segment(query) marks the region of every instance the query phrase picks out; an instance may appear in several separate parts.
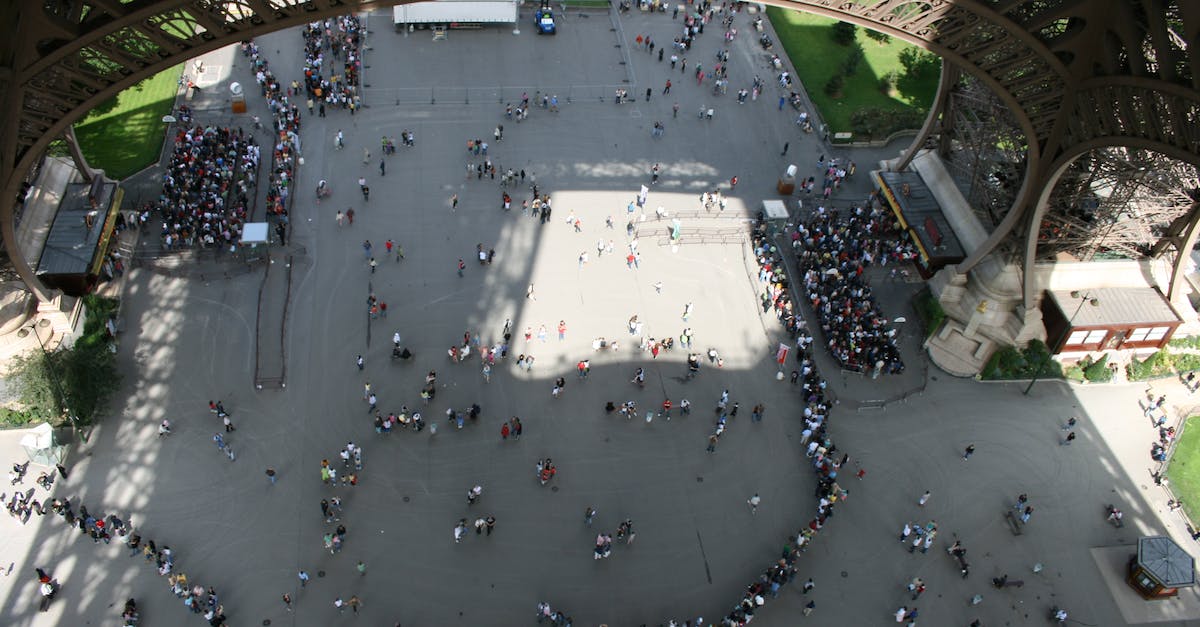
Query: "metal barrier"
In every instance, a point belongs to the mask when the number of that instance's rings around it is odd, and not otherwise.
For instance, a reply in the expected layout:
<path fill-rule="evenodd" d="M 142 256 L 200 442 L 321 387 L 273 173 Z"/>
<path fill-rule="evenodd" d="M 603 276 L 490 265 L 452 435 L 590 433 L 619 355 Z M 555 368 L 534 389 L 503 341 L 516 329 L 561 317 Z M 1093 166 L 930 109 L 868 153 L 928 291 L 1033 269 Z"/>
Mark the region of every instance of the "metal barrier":
<path fill-rule="evenodd" d="M 630 83 L 616 84 L 580 85 L 526 85 L 454 87 L 441 86 L 391 88 L 364 88 L 362 102 L 366 107 L 377 107 L 411 105 L 461 104 L 519 105 L 523 95 L 527 95 L 533 108 L 541 108 L 541 96 L 557 96 L 559 106 L 585 102 L 613 102 L 617 90 L 623 89 L 633 93 L 637 88 Z"/>

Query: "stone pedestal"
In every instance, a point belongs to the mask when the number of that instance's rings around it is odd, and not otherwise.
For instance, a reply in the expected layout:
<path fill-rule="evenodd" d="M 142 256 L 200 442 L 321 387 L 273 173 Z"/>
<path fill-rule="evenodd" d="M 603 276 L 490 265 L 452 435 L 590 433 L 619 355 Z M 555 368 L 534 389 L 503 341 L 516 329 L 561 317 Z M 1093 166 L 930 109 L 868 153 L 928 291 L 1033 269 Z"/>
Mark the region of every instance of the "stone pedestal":
<path fill-rule="evenodd" d="M 979 373 L 997 347 L 1008 345 L 1022 346 L 1032 339 L 1044 340 L 1046 335 L 1039 310 L 1027 311 L 1024 307 L 1019 267 L 990 255 L 968 274 L 959 274 L 954 267 L 943 268 L 929 280 L 929 287 L 945 311 L 947 318 L 942 330 L 925 344 L 932 360 L 947 372 L 960 376 L 970 376 Z"/>

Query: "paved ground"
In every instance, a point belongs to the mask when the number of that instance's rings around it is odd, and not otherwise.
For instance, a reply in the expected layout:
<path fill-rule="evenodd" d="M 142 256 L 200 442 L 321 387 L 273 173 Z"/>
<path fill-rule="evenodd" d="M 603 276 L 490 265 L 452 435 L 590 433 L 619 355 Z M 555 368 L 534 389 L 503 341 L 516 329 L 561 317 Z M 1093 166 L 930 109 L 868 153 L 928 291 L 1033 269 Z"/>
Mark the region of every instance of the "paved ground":
<path fill-rule="evenodd" d="M 325 625 L 336 619 L 333 598 L 360 595 L 365 625 L 526 624 L 538 600 L 548 600 L 586 625 L 656 624 L 670 617 L 719 617 L 812 513 L 812 478 L 799 451 L 793 391 L 774 379 L 775 322 L 758 316 L 747 249 L 734 244 L 657 247 L 653 217 L 640 223 L 640 268 L 626 268 L 623 209 L 656 161 L 664 165 L 663 182 L 650 193 L 649 206 L 692 212 L 698 193 L 740 176 L 727 213 L 744 216 L 772 193 L 776 175 L 791 160 L 811 167 L 822 151 L 814 137 L 791 134 L 791 115 L 774 110 L 773 98 L 740 107 L 723 95 L 714 122 L 696 120 L 693 110 L 712 100 L 676 72 L 680 120 L 670 120 L 671 98 L 620 106 L 582 101 L 516 125 L 491 103 L 378 108 L 306 121 L 301 191 L 328 177 L 334 188 L 332 203 L 297 203 L 292 243 L 307 250 L 297 261 L 288 337 L 289 383 L 285 391 L 251 389 L 258 275 L 208 283 L 138 270 L 129 273 L 121 361 L 128 375 L 112 416 L 72 458 L 73 474 L 57 491 L 93 508 L 128 513 L 146 536 L 171 545 L 191 580 L 217 586 L 234 624 Z M 922 383 L 925 368 L 915 350 L 906 355 L 912 378 L 867 380 L 825 371 L 846 401 L 833 418 L 834 440 L 868 471 L 862 483 L 845 478 L 852 495 L 801 562 L 801 579 L 816 579 L 814 624 L 884 624 L 905 598 L 902 583 L 919 574 L 930 586 L 918 605 L 926 625 L 1039 624 L 1051 603 L 1064 603 L 1082 624 L 1123 624 L 1089 549 L 1130 543 L 1138 532 L 1159 532 L 1163 495 L 1147 481 L 1145 446 L 1153 436 L 1135 407 L 1142 388 L 1075 389 L 1046 383 L 1026 398 L 1015 385 L 980 385 L 931 372 L 925 393 L 875 411 L 852 412 L 866 401 L 890 398 Z M 13 625 L 114 622 L 121 601 L 135 595 L 152 624 L 183 624 L 183 611 L 148 567 L 116 546 L 94 546 L 53 522 L 10 529 L 0 543 L 13 574 L 0 581 L 0 609 Z M 488 138 L 496 162 L 531 171 L 555 203 L 550 225 L 500 210 L 498 185 L 463 178 L 466 139 Z M 428 369 L 438 370 L 439 397 L 422 411 L 434 421 L 450 406 L 482 405 L 481 422 L 458 433 L 439 420 L 440 432 L 373 434 L 360 389 L 369 378 L 385 409 L 422 405 L 416 393 Z M 656 338 L 693 326 L 700 347 L 716 346 L 726 366 L 684 383 L 681 351 L 650 359 L 627 344 L 617 353 L 591 353 L 594 337 L 628 340 L 624 321 L 636 312 Z M 533 373 L 519 372 L 510 358 L 485 384 L 476 360 L 452 366 L 444 353 L 465 331 L 495 339 L 507 317 L 514 321 L 514 352 L 537 356 Z M 973 574 L 964 582 L 943 552 L 909 556 L 893 538 L 907 518 L 938 519 L 947 544 L 956 533 L 968 548 Z M 724 387 L 745 407 L 764 401 L 769 413 L 760 425 L 739 417 L 712 456 L 703 452 L 711 406 Z M 697 411 L 687 419 L 626 422 L 602 412 L 606 400 L 659 404 L 664 397 L 692 399 Z M 335 456 L 348 439 L 364 446 L 366 464 L 359 487 L 330 489 L 319 484 L 318 461 Z M 322 551 L 319 500 L 335 493 L 344 497 L 347 546 L 338 556 Z M 419 144 L 388 159 L 386 177 L 361 162 L 361 148 L 405 127 L 416 131 Z M 633 518 L 639 539 L 604 562 L 590 559 L 594 533 Z M 219 456 L 210 439 L 219 424 L 204 408 L 209 398 L 222 398 L 234 415 L 236 463 Z M 47 565 L 63 583 L 63 599 L 43 621 L 33 608 L 33 567 Z M 298 35 L 287 31 L 259 41 L 283 79 L 299 63 Z M 1028 492 L 1038 510 L 1025 535 L 1013 538 L 1000 517 L 1019 492 Z M 796 625 L 804 599 L 797 586 L 785 592 L 755 623 Z M 360 243 L 402 242 L 407 259 L 368 273 Z M 495 535 L 452 541 L 454 521 L 487 513 L 498 519 Z M 403 37 L 379 27 L 372 36 L 372 75 L 405 44 Z M 670 40 L 670 15 L 623 17 L 624 37 L 643 31 Z M 637 79 L 658 87 L 669 75 L 664 64 L 632 52 Z M 735 76 L 755 71 L 757 53 L 746 39 L 732 49 Z M 388 339 L 398 329 L 417 356 L 413 363 L 390 363 Z M 531 476 L 536 459 L 548 456 L 561 468 L 552 486 L 540 486 Z M 1061 448 L 1058 421 L 1083 414 L 1080 441 Z M 362 306 L 370 289 L 389 304 L 389 319 L 370 322 Z M 527 429 L 520 442 L 499 440 L 500 420 L 519 414 Z M 1105 526 L 1102 507 L 1115 500 L 1129 513 L 1123 532 Z M 892 317 L 907 315 L 907 286 L 885 287 Z M 1021 590 L 995 591 L 985 581 L 1004 572 L 1028 582 Z M 509 85 L 530 84 L 531 68 L 498 64 Z M 734 218 L 685 218 L 683 229 L 727 226 Z M 472 258 L 477 243 L 496 250 L 496 263 L 482 268 Z M 333 212 L 350 205 L 359 215 L 353 227 L 336 227 Z M 640 391 L 627 382 L 636 366 L 648 368 L 650 386 Z M 364 205 L 353 183 L 361 173 L 369 177 L 373 199 Z M 478 482 L 486 488 L 480 504 L 467 508 L 464 491 Z M 348 134 L 345 154 L 327 149 L 337 127 Z M 590 504 L 600 511 L 596 529 L 584 528 L 581 512 Z M 592 356 L 592 376 L 579 382 L 572 365 Z M 297 596 L 299 612 L 287 615 L 278 599 L 286 591 Z M 521 332 L 545 324 L 549 338 L 525 343 Z M 653 141 L 648 130 L 656 118 L 667 122 L 667 137 Z M 596 257 L 596 239 L 613 240 L 617 254 Z M 697 56 L 710 60 L 719 40 L 709 33 Z M 154 426 L 166 416 L 176 433 L 159 441 Z M 565 28 L 608 30 L 601 16 Z M 556 375 L 568 379 L 563 398 L 549 396 Z M 295 586 L 300 567 L 315 577 L 304 591 Z M 764 500 L 755 516 L 744 503 L 756 491 Z M 571 211 L 582 220 L 582 234 L 564 223 Z M 866 193 L 864 171 L 846 196 Z M 262 474 L 269 464 L 281 474 L 273 487 Z M 1189 605 L 1169 604 L 1180 626 Z M 692 321 L 679 320 L 688 301 L 697 304 Z M 441 54 L 475 33 L 455 33 Z M 915 501 L 926 488 L 934 495 L 923 511 Z M 505 123 L 505 140 L 490 141 L 496 123 Z M 564 342 L 554 336 L 559 319 L 569 326 Z M 960 459 L 968 442 L 979 448 L 972 460 Z M 453 270 L 459 256 L 468 261 L 464 278 Z M 867 164 L 887 150 L 852 156 Z M 365 579 L 353 571 L 360 558 L 369 566 Z M 352 365 L 357 353 L 367 358 L 363 374 Z M 619 221 L 616 231 L 603 228 L 609 213 Z"/>

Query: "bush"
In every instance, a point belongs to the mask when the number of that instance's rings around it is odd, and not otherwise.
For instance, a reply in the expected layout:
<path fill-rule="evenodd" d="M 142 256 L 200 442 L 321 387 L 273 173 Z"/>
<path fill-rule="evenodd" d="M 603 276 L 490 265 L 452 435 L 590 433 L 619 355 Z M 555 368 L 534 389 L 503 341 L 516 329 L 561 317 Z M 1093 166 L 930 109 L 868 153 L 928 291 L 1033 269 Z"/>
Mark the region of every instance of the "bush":
<path fill-rule="evenodd" d="M 1108 361 L 1108 354 L 1104 353 L 1099 360 L 1094 362 L 1083 368 L 1083 374 L 1088 381 L 1100 383 L 1111 381 L 1113 374 L 1107 363 Z"/>
<path fill-rule="evenodd" d="M 824 88 L 825 93 L 829 96 L 835 98 L 841 97 L 844 84 L 844 78 L 841 74 L 836 74 L 827 82 Z"/>
<path fill-rule="evenodd" d="M 924 327 L 926 338 L 931 337 L 939 330 L 946 317 L 945 311 L 929 289 L 925 288 L 915 296 L 913 306 Z"/>
<path fill-rule="evenodd" d="M 1160 350 L 1151 355 L 1144 360 L 1140 361 L 1133 357 L 1126 369 L 1127 376 L 1130 381 L 1140 381 L 1163 376 L 1171 371 L 1170 355 L 1166 350 Z"/>
<path fill-rule="evenodd" d="M 842 65 L 842 73 L 846 76 L 853 76 L 858 70 L 865 57 L 865 53 L 861 44 L 856 41 L 851 45 L 849 53 Z"/>
<path fill-rule="evenodd" d="M 36 422 L 39 422 L 45 418 L 37 415 L 32 412 L 13 409 L 5 407 L 0 407 L 0 428 L 22 428 L 27 427 Z"/>
<path fill-rule="evenodd" d="M 1035 340 L 1030 342 L 1026 348 L 1019 350 L 1012 346 L 1005 346 L 994 352 L 980 374 L 980 378 L 987 380 L 1029 379 L 1034 377 L 1036 372 L 1039 378 L 1063 378 L 1062 365 L 1052 359 L 1044 343 Z"/>
<path fill-rule="evenodd" d="M 1184 337 L 1175 337 L 1168 342 L 1168 346 L 1178 348 L 1200 349 L 1200 336 L 1186 336 Z"/>
<path fill-rule="evenodd" d="M 915 110 L 911 109 L 899 110 L 870 107 L 857 110 L 851 114 L 851 130 L 856 136 L 877 139 L 881 139 L 901 130 L 914 130 L 919 129 L 923 126 L 927 113 L 922 110 Z"/>
<path fill-rule="evenodd" d="M 1082 368 L 1077 363 L 1063 370 L 1063 375 L 1065 379 L 1077 382 L 1082 382 L 1086 379 Z"/>
<path fill-rule="evenodd" d="M 856 41 L 856 35 L 857 27 L 853 24 L 841 21 L 838 21 L 831 29 L 831 35 L 833 40 L 840 45 L 847 46 Z"/>
<path fill-rule="evenodd" d="M 888 44 L 891 40 L 890 35 L 881 32 L 868 29 L 864 29 L 864 34 L 869 38 L 881 44 Z"/>
<path fill-rule="evenodd" d="M 1171 376 L 1175 374 L 1200 369 L 1200 356 L 1192 353 L 1171 353 L 1169 348 L 1157 351 L 1144 360 L 1131 359 L 1130 364 L 1125 368 L 1129 381 L 1140 381 Z"/>
<path fill-rule="evenodd" d="M 879 80 L 879 88 L 881 92 L 886 95 L 892 95 L 896 89 L 899 78 L 899 74 L 893 71 L 882 76 Z"/>

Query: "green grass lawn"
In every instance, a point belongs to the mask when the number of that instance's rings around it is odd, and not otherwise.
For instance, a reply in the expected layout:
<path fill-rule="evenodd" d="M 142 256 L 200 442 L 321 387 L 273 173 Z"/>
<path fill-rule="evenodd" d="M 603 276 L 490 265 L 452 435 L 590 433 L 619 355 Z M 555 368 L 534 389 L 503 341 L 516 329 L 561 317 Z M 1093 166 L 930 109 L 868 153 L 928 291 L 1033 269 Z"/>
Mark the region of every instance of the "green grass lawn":
<path fill-rule="evenodd" d="M 92 167 L 103 169 L 110 178 L 123 179 L 158 161 L 166 127 L 160 119 L 172 111 L 182 65 L 161 72 L 120 93 L 96 108 L 74 126 L 83 153 Z"/>
<path fill-rule="evenodd" d="M 835 99 L 826 95 L 824 89 L 827 82 L 838 72 L 849 51 L 849 47 L 839 45 L 831 37 L 831 27 L 837 21 L 799 11 L 768 7 L 767 13 L 777 34 L 809 96 L 828 125 L 831 138 L 834 133 L 851 131 L 850 116 L 859 108 L 874 107 L 897 110 L 908 109 L 928 110 L 936 91 L 938 79 L 936 72 L 918 81 L 900 80 L 894 94 L 884 94 L 879 87 L 880 79 L 890 72 L 905 73 L 898 59 L 901 50 L 913 47 L 893 38 L 889 43 L 881 43 L 866 36 L 862 28 L 857 29 L 856 38 L 863 48 L 865 57 L 854 75 L 846 77 L 842 97 Z"/>
<path fill-rule="evenodd" d="M 1200 416 L 1192 416 L 1187 419 L 1182 433 L 1167 469 L 1167 476 L 1174 494 L 1183 501 L 1185 511 L 1192 520 L 1197 520 L 1200 515 Z"/>

